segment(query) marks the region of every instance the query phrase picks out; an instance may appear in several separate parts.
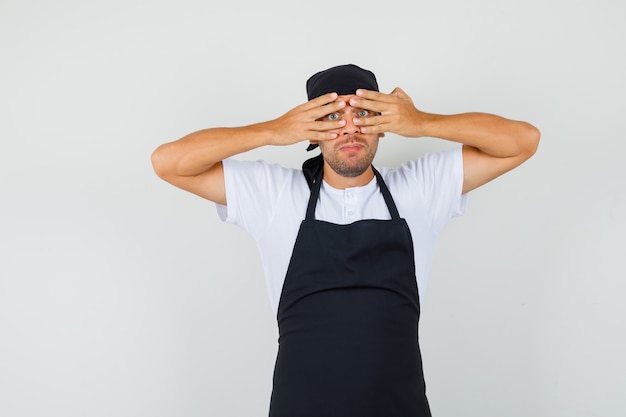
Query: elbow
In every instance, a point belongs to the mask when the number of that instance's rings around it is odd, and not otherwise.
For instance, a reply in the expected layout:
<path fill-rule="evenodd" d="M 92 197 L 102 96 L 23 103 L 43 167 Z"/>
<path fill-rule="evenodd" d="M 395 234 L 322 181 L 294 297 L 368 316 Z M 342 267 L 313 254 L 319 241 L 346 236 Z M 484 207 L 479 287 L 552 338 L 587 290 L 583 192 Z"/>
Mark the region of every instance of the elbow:
<path fill-rule="evenodd" d="M 534 126 L 528 123 L 524 123 L 524 128 L 523 135 L 521 135 L 520 146 L 520 151 L 528 158 L 532 157 L 536 152 L 538 148 L 541 136 L 541 131 Z"/>
<path fill-rule="evenodd" d="M 168 164 L 166 163 L 167 159 L 164 154 L 163 145 L 161 145 L 151 153 L 151 163 L 154 171 L 159 178 L 164 179 L 168 176 Z"/>

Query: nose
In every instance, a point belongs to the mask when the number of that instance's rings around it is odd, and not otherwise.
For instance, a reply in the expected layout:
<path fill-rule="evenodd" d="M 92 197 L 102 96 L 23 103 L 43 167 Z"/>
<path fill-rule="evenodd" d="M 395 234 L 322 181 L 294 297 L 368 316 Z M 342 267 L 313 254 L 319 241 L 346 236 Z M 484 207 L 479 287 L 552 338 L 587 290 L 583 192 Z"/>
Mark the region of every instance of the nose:
<path fill-rule="evenodd" d="M 353 134 L 360 133 L 360 128 L 354 124 L 353 119 L 354 116 L 352 114 L 348 114 L 344 119 L 346 123 L 345 124 L 341 130 L 341 134 L 344 135 L 348 135 Z"/>

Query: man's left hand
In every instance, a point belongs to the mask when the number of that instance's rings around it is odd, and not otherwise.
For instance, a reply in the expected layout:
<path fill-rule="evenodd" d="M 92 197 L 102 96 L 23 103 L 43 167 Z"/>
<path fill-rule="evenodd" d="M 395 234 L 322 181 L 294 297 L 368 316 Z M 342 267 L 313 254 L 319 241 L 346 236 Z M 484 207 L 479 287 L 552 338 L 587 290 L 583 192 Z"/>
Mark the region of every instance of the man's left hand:
<path fill-rule="evenodd" d="M 356 91 L 357 97 L 350 98 L 350 105 L 356 107 L 371 111 L 378 112 L 380 115 L 364 118 L 355 118 L 354 123 L 361 128 L 361 133 L 383 133 L 388 132 L 397 134 L 406 137 L 412 137 L 414 138 L 423 136 L 423 126 L 427 118 L 427 114 L 418 110 L 411 99 L 401 88 L 397 87 L 389 94 L 368 90 L 360 89 Z"/>

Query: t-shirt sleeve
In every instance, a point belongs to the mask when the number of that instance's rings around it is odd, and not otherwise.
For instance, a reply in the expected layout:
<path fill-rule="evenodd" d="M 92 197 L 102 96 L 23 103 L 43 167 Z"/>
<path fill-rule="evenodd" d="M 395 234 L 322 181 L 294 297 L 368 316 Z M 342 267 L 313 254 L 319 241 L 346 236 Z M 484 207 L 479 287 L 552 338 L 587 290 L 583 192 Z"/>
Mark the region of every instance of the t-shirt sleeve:
<path fill-rule="evenodd" d="M 230 158 L 223 161 L 227 205 L 216 204 L 217 211 L 221 220 L 227 223 L 234 224 L 240 227 L 256 240 L 266 231 L 274 217 L 277 203 L 285 186 L 295 174 L 295 170 L 282 167 L 276 164 L 271 164 L 261 161 L 241 161 Z"/>
<path fill-rule="evenodd" d="M 399 169 L 403 175 L 411 178 L 412 188 L 428 212 L 432 227 L 435 232 L 440 232 L 447 223 L 453 218 L 464 214 L 467 208 L 468 194 L 462 194 L 463 178 L 463 167 L 462 146 L 455 146 L 454 148 L 440 152 L 426 154 L 417 160 L 408 162 Z"/>

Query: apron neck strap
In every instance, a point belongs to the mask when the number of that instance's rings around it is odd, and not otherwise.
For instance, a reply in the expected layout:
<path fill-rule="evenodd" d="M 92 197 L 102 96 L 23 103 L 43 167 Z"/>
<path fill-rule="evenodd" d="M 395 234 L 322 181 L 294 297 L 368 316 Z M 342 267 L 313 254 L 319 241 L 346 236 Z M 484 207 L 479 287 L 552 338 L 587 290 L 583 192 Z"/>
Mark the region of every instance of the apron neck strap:
<path fill-rule="evenodd" d="M 400 218 L 397 208 L 389 190 L 386 184 L 378 170 L 372 166 L 375 175 L 381 192 L 386 203 L 392 219 L 396 220 Z"/>
<path fill-rule="evenodd" d="M 323 170 L 320 170 L 314 178 L 312 186 L 306 214 L 306 220 L 313 220 L 315 217 L 315 208 L 319 197 L 321 185 L 323 181 Z M 389 190 L 381 175 L 376 168 L 372 166 L 379 187 L 389 211 L 392 219 L 396 220 L 400 218 L 397 208 Z"/>

